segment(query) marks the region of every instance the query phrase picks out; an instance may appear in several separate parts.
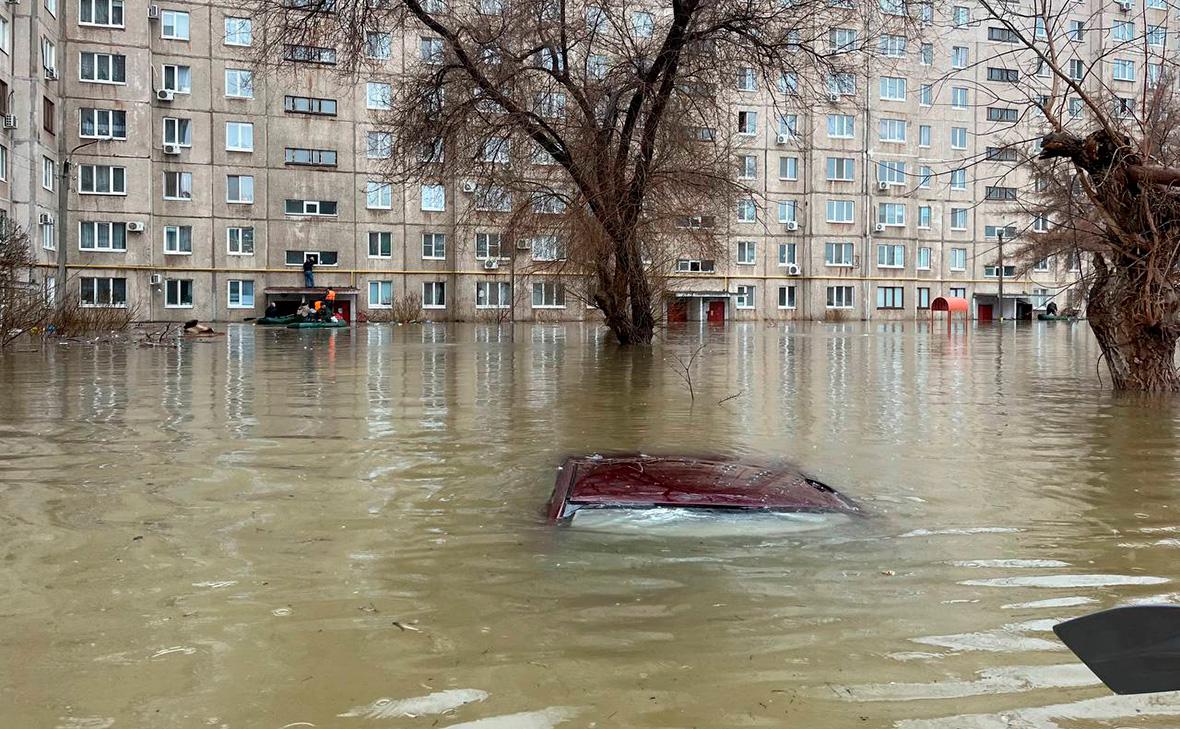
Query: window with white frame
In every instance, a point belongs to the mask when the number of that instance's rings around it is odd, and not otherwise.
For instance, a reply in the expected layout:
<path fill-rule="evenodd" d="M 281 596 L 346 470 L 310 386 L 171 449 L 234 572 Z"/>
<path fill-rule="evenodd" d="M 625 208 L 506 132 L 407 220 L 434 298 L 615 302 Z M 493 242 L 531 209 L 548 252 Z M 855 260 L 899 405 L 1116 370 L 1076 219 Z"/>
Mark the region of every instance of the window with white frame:
<path fill-rule="evenodd" d="M 738 179 L 755 179 L 757 176 L 757 157 L 753 155 L 742 155 L 738 157 Z"/>
<path fill-rule="evenodd" d="M 184 147 L 191 147 L 192 141 L 192 125 L 190 119 L 185 119 L 169 117 L 164 117 L 162 121 L 163 125 L 163 140 L 164 144 L 178 145 Z"/>
<path fill-rule="evenodd" d="M 829 94 L 837 96 L 854 96 L 857 92 L 856 74 L 845 72 L 827 74 L 826 80 L 827 90 Z"/>
<path fill-rule="evenodd" d="M 920 65 L 929 66 L 933 65 L 934 53 L 934 48 L 933 43 L 923 42 L 920 47 Z"/>
<path fill-rule="evenodd" d="M 192 253 L 192 227 L 187 225 L 182 226 L 174 225 L 167 225 L 163 227 L 164 247 L 164 254 L 189 255 Z"/>
<path fill-rule="evenodd" d="M 227 187 L 226 202 L 237 204 L 252 204 L 254 201 L 254 178 L 250 175 L 227 175 Z"/>
<path fill-rule="evenodd" d="M 884 143 L 902 143 L 906 142 L 907 122 L 904 120 L 883 118 L 879 120 L 879 140 Z"/>
<path fill-rule="evenodd" d="M 80 0 L 78 20 L 80 25 L 111 27 L 124 27 L 124 0 Z"/>
<path fill-rule="evenodd" d="M 778 286 L 778 309 L 796 309 L 796 287 L 793 285 Z"/>
<path fill-rule="evenodd" d="M 854 222 L 854 201 L 841 199 L 826 200 L 826 221 L 830 223 L 848 224 Z"/>
<path fill-rule="evenodd" d="M 79 194 L 126 195 L 126 168 L 121 166 L 86 164 L 80 164 L 79 169 Z"/>
<path fill-rule="evenodd" d="M 831 181 L 853 181 L 855 177 L 855 158 L 831 157 L 826 158 L 826 178 Z"/>
<path fill-rule="evenodd" d="M 967 251 L 963 248 L 950 248 L 949 270 L 954 271 L 966 271 L 966 259 Z"/>
<path fill-rule="evenodd" d="M 797 244 L 792 242 L 786 242 L 778 244 L 778 266 L 787 266 L 797 263 Z"/>
<path fill-rule="evenodd" d="M 368 131 L 366 134 L 366 157 L 369 159 L 388 159 L 392 157 L 393 143 L 392 133 L 388 132 Z"/>
<path fill-rule="evenodd" d="M 777 88 L 780 93 L 792 96 L 797 95 L 799 91 L 799 81 L 797 72 L 784 72 L 779 75 L 777 82 Z"/>
<path fill-rule="evenodd" d="M 826 289 L 826 308 L 831 309 L 849 309 L 853 308 L 853 286 L 828 286 Z"/>
<path fill-rule="evenodd" d="M 948 292 L 948 296 L 955 298 L 966 298 L 966 294 L 967 290 L 966 287 L 949 287 Z"/>
<path fill-rule="evenodd" d="M 511 283 L 502 281 L 478 281 L 476 285 L 476 309 L 505 309 L 511 307 Z"/>
<path fill-rule="evenodd" d="M 192 199 L 193 181 L 192 172 L 176 171 L 163 171 L 163 200 L 178 200 L 187 201 Z"/>
<path fill-rule="evenodd" d="M 57 168 L 56 163 L 53 159 L 43 156 L 42 175 L 42 179 L 41 184 L 44 190 L 53 191 L 57 174 Z"/>
<path fill-rule="evenodd" d="M 102 307 L 123 308 L 127 305 L 126 290 L 126 278 L 118 277 L 81 277 L 80 284 L 81 305 L 85 307 Z"/>
<path fill-rule="evenodd" d="M 532 283 L 531 308 L 565 308 L 565 302 L 564 283 L 544 281 Z"/>
<path fill-rule="evenodd" d="M 833 28 L 829 30 L 829 50 L 833 53 L 846 53 L 856 51 L 858 43 L 858 33 L 856 29 L 848 28 Z"/>
<path fill-rule="evenodd" d="M 916 308 L 921 310 L 930 308 L 930 287 L 916 287 Z"/>
<path fill-rule="evenodd" d="M 798 138 L 798 114 L 777 114 L 777 131 L 778 135 L 790 138 Z"/>
<path fill-rule="evenodd" d="M 533 212 L 541 214 L 563 214 L 566 210 L 566 202 L 560 194 L 549 192 L 535 192 L 532 196 L 532 208 Z"/>
<path fill-rule="evenodd" d="M 751 309 L 755 308 L 755 287 L 751 285 L 740 285 L 736 287 L 735 300 L 735 309 Z"/>
<path fill-rule="evenodd" d="M 906 79 L 901 77 L 895 77 L 883 76 L 880 80 L 880 96 L 881 100 L 892 101 L 905 101 L 906 95 Z"/>
<path fill-rule="evenodd" d="M 906 36 L 897 34 L 882 34 L 879 40 L 879 50 L 882 55 L 894 58 L 900 58 L 905 56 L 907 45 L 907 40 Z"/>
<path fill-rule="evenodd" d="M 532 259 L 535 261 L 555 261 L 565 259 L 565 249 L 557 235 L 542 235 L 531 238 L 530 245 L 532 253 Z"/>
<path fill-rule="evenodd" d="M 225 125 L 226 143 L 226 151 L 237 152 L 252 152 L 254 148 L 253 137 L 253 124 L 249 122 L 227 121 Z"/>
<path fill-rule="evenodd" d="M 392 209 L 392 187 L 391 183 L 380 181 L 373 181 L 371 180 L 366 182 L 366 207 L 369 209 Z"/>
<path fill-rule="evenodd" d="M 934 175 L 932 168 L 925 165 L 919 166 L 918 175 L 918 182 L 917 187 L 920 189 L 929 189 Z"/>
<path fill-rule="evenodd" d="M 374 280 L 368 282 L 368 295 L 369 307 L 375 309 L 387 309 L 392 307 L 393 299 L 393 282 L 390 280 Z"/>
<path fill-rule="evenodd" d="M 1167 35 L 1166 27 L 1161 25 L 1147 25 L 1146 40 L 1149 45 L 1162 47 L 1167 45 L 1166 35 Z"/>
<path fill-rule="evenodd" d="M 737 203 L 737 218 L 738 222 L 747 223 L 756 222 L 757 218 L 757 206 L 753 198 L 740 198 Z"/>
<path fill-rule="evenodd" d="M 126 223 L 120 223 L 105 221 L 82 221 L 79 225 L 79 249 L 85 251 L 112 252 L 126 252 Z"/>
<path fill-rule="evenodd" d="M 227 307 L 233 309 L 252 309 L 254 306 L 254 280 L 244 280 L 232 279 L 227 281 Z"/>
<path fill-rule="evenodd" d="M 737 130 L 738 134 L 749 136 L 754 136 L 757 132 L 757 111 L 742 110 L 737 112 Z"/>
<path fill-rule="evenodd" d="M 443 260 L 446 256 L 446 234 L 439 232 L 427 232 L 422 234 L 422 259 Z"/>
<path fill-rule="evenodd" d="M 676 263 L 676 271 L 682 273 L 686 272 L 697 273 L 711 273 L 715 272 L 715 261 L 711 260 L 689 259 L 678 259 Z"/>
<path fill-rule="evenodd" d="M 737 241 L 737 256 L 736 263 L 740 265 L 753 265 L 756 261 L 756 245 L 755 241 Z"/>
<path fill-rule="evenodd" d="M 1110 34 L 1113 39 L 1117 41 L 1131 41 L 1135 35 L 1135 25 L 1134 21 L 1114 20 L 1111 25 Z"/>
<path fill-rule="evenodd" d="M 1113 79 L 1117 81 L 1135 81 L 1135 64 L 1133 60 L 1129 59 L 1114 59 L 1112 65 Z"/>
<path fill-rule="evenodd" d="M 193 305 L 193 281 L 190 279 L 167 279 L 165 282 L 165 308 L 191 308 Z"/>
<path fill-rule="evenodd" d="M 778 176 L 780 180 L 789 180 L 793 181 L 798 179 L 798 157 L 779 156 L 779 169 Z"/>
<path fill-rule="evenodd" d="M 919 90 L 919 106 L 932 106 L 934 97 L 934 88 L 932 84 L 921 84 Z"/>
<path fill-rule="evenodd" d="M 853 243 L 849 242 L 832 242 L 830 241 L 825 243 L 825 265 L 835 267 L 850 267 L 854 264 L 853 257 Z"/>
<path fill-rule="evenodd" d="M 967 109 L 969 104 L 969 95 L 967 87 L 952 87 L 951 107 L 958 110 Z"/>
<path fill-rule="evenodd" d="M 967 128 L 963 127 L 952 127 L 950 131 L 951 149 L 962 150 L 967 149 Z"/>
<path fill-rule="evenodd" d="M 785 224 L 797 222 L 798 203 L 794 200 L 787 200 L 777 202 L 777 222 Z"/>
<path fill-rule="evenodd" d="M 510 191 L 503 186 L 491 185 L 478 185 L 472 196 L 472 204 L 478 211 L 503 212 L 509 212 L 512 208 L 512 196 Z"/>
<path fill-rule="evenodd" d="M 253 98 L 253 73 L 249 70 L 243 69 L 225 68 L 225 96 L 231 98 Z"/>
<path fill-rule="evenodd" d="M 905 185 L 907 181 L 906 172 L 906 163 L 902 161 L 891 160 L 878 162 L 877 171 L 877 177 L 878 181 L 889 185 L 900 186 Z"/>
<path fill-rule="evenodd" d="M 190 18 L 189 13 L 175 10 L 163 10 L 160 14 L 161 38 L 166 39 L 186 41 L 190 39 Z"/>
<path fill-rule="evenodd" d="M 904 288 L 899 286 L 878 286 L 876 290 L 877 306 L 878 309 L 900 309 L 904 308 Z"/>
<path fill-rule="evenodd" d="M 228 16 L 224 18 L 224 44 L 228 46 L 238 46 L 247 47 L 252 45 L 252 22 L 250 18 L 232 17 Z"/>
<path fill-rule="evenodd" d="M 443 63 L 445 46 L 442 38 L 427 36 L 423 36 L 419 38 L 419 58 L 424 64 L 437 65 Z"/>
<path fill-rule="evenodd" d="M 904 268 L 905 264 L 905 246 L 902 244 L 877 244 L 877 268 Z"/>
<path fill-rule="evenodd" d="M 498 259 L 502 257 L 502 241 L 500 232 L 477 232 L 475 238 L 475 256 L 477 260 Z"/>
<path fill-rule="evenodd" d="M 632 31 L 636 38 L 651 38 L 654 30 L 654 19 L 651 13 L 641 11 L 631 12 L 630 18 Z"/>
<path fill-rule="evenodd" d="M 442 281 L 429 281 L 422 284 L 422 294 L 423 308 L 428 309 L 446 309 L 446 284 Z"/>
<path fill-rule="evenodd" d="M 954 191 L 965 191 L 967 188 L 967 172 L 965 168 L 958 168 L 960 169 L 955 169 L 950 172 L 950 189 Z"/>
<path fill-rule="evenodd" d="M 79 112 L 79 137 L 90 139 L 103 139 L 126 140 L 126 111 L 83 107 Z"/>
<path fill-rule="evenodd" d="M 304 216 L 335 216 L 339 213 L 337 201 L 294 199 L 285 199 L 284 210 L 285 215 Z"/>
<path fill-rule="evenodd" d="M 368 234 L 368 258 L 390 258 L 392 254 L 392 232 L 388 231 L 370 231 Z"/>
<path fill-rule="evenodd" d="M 1080 59 L 1070 59 L 1068 67 L 1068 73 L 1071 80 L 1083 80 L 1086 72 L 1086 67 L 1085 62 Z"/>
<path fill-rule="evenodd" d="M 126 83 L 126 59 L 125 55 L 84 51 L 80 55 L 80 64 L 79 77 L 81 81 L 93 83 L 101 83 L 122 84 Z"/>
<path fill-rule="evenodd" d="M 951 52 L 951 58 L 952 68 L 957 69 L 964 69 L 968 66 L 969 50 L 966 46 L 953 46 Z"/>
<path fill-rule="evenodd" d="M 41 222 L 38 226 L 40 239 L 43 249 L 48 250 L 57 250 L 55 225 L 51 220 L 50 222 Z"/>
<path fill-rule="evenodd" d="M 508 137 L 500 136 L 495 136 L 488 139 L 484 140 L 482 147 L 482 161 L 491 164 L 507 164 L 510 162 L 511 142 Z"/>
<path fill-rule="evenodd" d="M 931 227 L 932 217 L 932 206 L 924 205 L 918 207 L 917 227 L 921 229 L 928 229 Z"/>
<path fill-rule="evenodd" d="M 737 70 L 737 89 L 740 91 L 755 91 L 757 88 L 757 77 L 754 69 L 750 67 L 739 67 Z"/>
<path fill-rule="evenodd" d="M 186 65 L 164 64 L 162 67 L 162 89 L 171 91 L 176 94 L 191 94 L 191 67 Z"/>
<path fill-rule="evenodd" d="M 854 135 L 854 117 L 851 115 L 839 114 L 829 114 L 827 117 L 827 133 L 830 138 L 852 138 Z"/>
<path fill-rule="evenodd" d="M 918 247 L 917 251 L 916 268 L 919 270 L 929 270 L 931 267 L 931 257 L 932 251 L 930 247 Z"/>
<path fill-rule="evenodd" d="M 41 54 L 43 70 L 46 76 L 51 76 L 56 75 L 57 66 L 56 61 L 56 45 L 48 37 L 43 37 L 41 43 Z"/>
<path fill-rule="evenodd" d="M 387 32 L 368 31 L 365 36 L 365 56 L 370 59 L 385 60 L 391 58 L 392 48 L 392 35 Z"/>
<path fill-rule="evenodd" d="M 254 228 L 251 226 L 232 226 L 227 228 L 227 253 L 230 255 L 249 256 L 254 254 Z"/>
<path fill-rule="evenodd" d="M 445 211 L 446 207 L 446 200 L 445 189 L 444 185 L 434 184 L 432 185 L 421 185 L 420 200 L 422 211 Z"/>
<path fill-rule="evenodd" d="M 1045 272 L 1050 270 L 1051 263 L 1049 258 L 1044 258 L 1035 262 L 1032 270 L 1036 272 Z"/>

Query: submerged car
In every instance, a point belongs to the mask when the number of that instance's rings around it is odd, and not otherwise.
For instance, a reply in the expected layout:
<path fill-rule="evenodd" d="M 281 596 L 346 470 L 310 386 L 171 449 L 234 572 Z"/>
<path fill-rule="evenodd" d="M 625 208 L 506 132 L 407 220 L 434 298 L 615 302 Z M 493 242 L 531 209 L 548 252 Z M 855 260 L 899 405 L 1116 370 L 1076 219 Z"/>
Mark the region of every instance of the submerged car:
<path fill-rule="evenodd" d="M 678 456 L 623 455 L 591 455 L 567 458 L 559 471 L 548 509 L 549 521 L 566 524 L 580 511 L 591 509 L 639 509 L 672 508 L 734 512 L 857 513 L 861 510 L 855 503 L 825 484 L 810 478 L 790 466 L 725 458 L 698 458 Z"/>

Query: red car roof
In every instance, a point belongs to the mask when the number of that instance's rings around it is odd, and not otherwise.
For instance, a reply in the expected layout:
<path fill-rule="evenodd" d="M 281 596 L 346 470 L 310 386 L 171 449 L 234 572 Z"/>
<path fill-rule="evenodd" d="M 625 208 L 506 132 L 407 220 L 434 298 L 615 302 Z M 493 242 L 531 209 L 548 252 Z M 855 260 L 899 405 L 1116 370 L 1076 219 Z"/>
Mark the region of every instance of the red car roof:
<path fill-rule="evenodd" d="M 856 505 L 828 487 L 789 467 L 719 458 L 695 458 L 676 456 L 641 456 L 584 456 L 567 459 L 558 477 L 549 511 L 550 519 L 565 519 L 580 507 L 657 507 L 726 508 L 792 511 L 857 511 Z"/>

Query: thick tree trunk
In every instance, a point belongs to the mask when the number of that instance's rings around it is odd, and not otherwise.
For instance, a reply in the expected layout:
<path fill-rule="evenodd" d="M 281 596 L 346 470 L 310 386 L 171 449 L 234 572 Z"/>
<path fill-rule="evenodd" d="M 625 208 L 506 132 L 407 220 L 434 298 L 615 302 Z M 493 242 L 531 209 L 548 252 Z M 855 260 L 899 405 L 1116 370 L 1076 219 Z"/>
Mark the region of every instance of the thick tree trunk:
<path fill-rule="evenodd" d="M 636 241 L 624 238 L 615 241 L 615 253 L 616 265 L 612 267 L 600 267 L 598 271 L 600 292 L 595 297 L 595 303 L 604 314 L 605 322 L 621 345 L 649 345 L 653 339 L 656 319 L 651 285 L 642 261 L 642 254 Z"/>
<path fill-rule="evenodd" d="M 1175 362 L 1177 341 L 1180 337 L 1180 296 L 1152 297 L 1148 301 L 1142 292 L 1142 282 L 1130 279 L 1133 269 L 1099 265 L 1089 295 L 1087 310 L 1088 321 L 1098 341 L 1116 390 L 1166 393 L 1180 391 L 1180 375 Z"/>

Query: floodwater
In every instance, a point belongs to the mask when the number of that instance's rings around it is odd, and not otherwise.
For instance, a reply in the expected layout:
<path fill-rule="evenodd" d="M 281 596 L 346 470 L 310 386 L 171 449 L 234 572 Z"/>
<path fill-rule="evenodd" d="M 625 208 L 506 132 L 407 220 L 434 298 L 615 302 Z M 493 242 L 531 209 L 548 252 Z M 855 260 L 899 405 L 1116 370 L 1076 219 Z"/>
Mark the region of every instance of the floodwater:
<path fill-rule="evenodd" d="M 148 348 L 124 344 L 74 345 L 0 355 L 0 724 L 23 729 L 223 728 L 704 729 L 759 727 L 946 729 L 1071 729 L 1180 726 L 1180 694 L 1114 698 L 1053 638 L 1053 623 L 1097 609 L 1136 602 L 1180 602 L 1179 405 L 1112 396 L 1097 383 L 1097 349 L 1084 324 L 981 326 L 953 333 L 919 324 L 816 324 L 674 331 L 651 352 L 620 352 L 588 325 L 371 327 L 303 332 L 233 326 L 222 340 Z M 739 454 L 784 457 L 862 503 L 867 518 L 701 523 L 662 513 L 552 528 L 540 516 L 558 464 L 565 454 L 610 450 Z M 669 361 L 707 343 L 692 369 L 695 401 Z"/>

